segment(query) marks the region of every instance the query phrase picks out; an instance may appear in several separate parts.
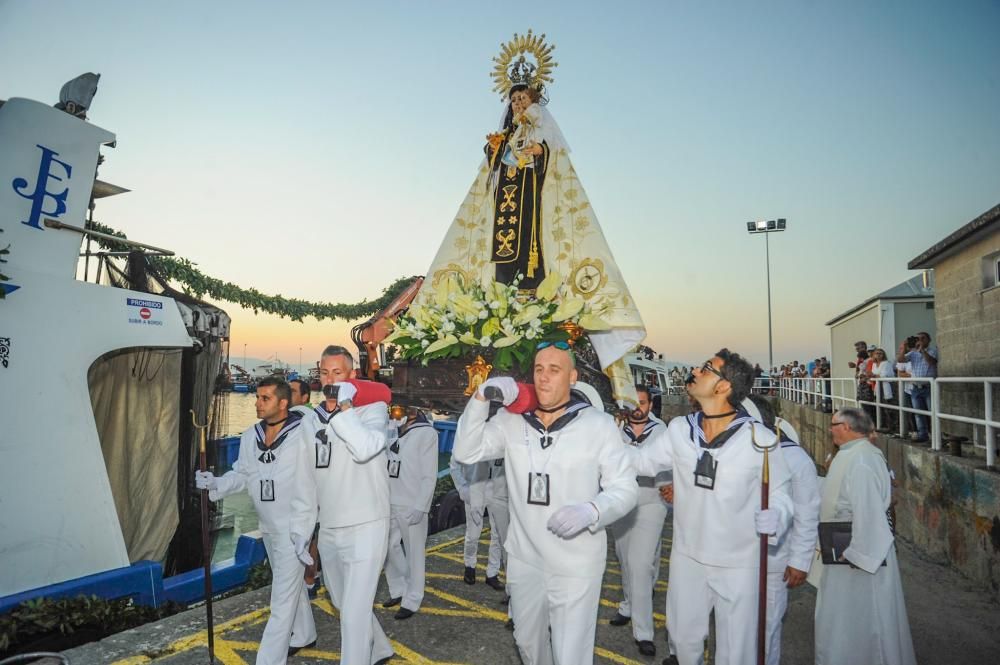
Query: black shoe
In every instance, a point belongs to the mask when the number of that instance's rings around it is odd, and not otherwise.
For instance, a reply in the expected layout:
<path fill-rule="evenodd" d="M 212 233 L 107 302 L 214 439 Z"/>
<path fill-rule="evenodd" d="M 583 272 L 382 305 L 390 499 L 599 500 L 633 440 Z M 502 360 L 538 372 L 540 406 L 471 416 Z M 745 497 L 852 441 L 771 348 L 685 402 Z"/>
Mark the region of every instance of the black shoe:
<path fill-rule="evenodd" d="M 505 626 L 508 630 L 513 631 L 514 631 L 515 627 L 514 620 L 509 618 L 506 623 Z"/>
<path fill-rule="evenodd" d="M 384 665 L 392 660 L 393 656 L 389 656 L 376 662 L 374 665 Z"/>
<path fill-rule="evenodd" d="M 400 604 L 401 602 L 401 597 L 397 597 L 393 598 L 391 597 L 380 605 L 384 608 L 390 608 Z"/>
<path fill-rule="evenodd" d="M 677 659 L 675 655 L 671 654 L 666 658 L 662 661 L 661 665 L 679 665 L 679 661 Z"/>
<path fill-rule="evenodd" d="M 510 595 L 505 594 L 505 595 L 502 601 L 501 601 L 503 605 L 509 605 L 510 601 Z"/>
<path fill-rule="evenodd" d="M 466 584 L 473 585 L 476 583 L 475 568 L 471 567 L 465 567 L 464 576 L 464 581 Z"/>
<path fill-rule="evenodd" d="M 288 650 L 288 655 L 289 657 L 293 656 L 298 653 L 302 649 L 307 649 L 315 647 L 318 641 L 314 640 L 310 643 L 305 645 L 299 646 L 290 646 Z"/>
<path fill-rule="evenodd" d="M 486 577 L 485 584 L 495 590 L 500 591 L 505 591 L 505 587 L 499 580 L 497 576 L 493 576 L 491 577 Z"/>
<path fill-rule="evenodd" d="M 616 612 L 615 616 L 608 623 L 613 626 L 624 626 L 630 624 L 630 617 L 624 616 L 617 612 Z"/>
<path fill-rule="evenodd" d="M 654 644 L 652 641 L 644 640 L 636 641 L 640 653 L 645 656 L 656 656 L 656 649 Z"/>
<path fill-rule="evenodd" d="M 396 620 L 404 620 L 410 618 L 416 613 L 412 610 L 402 607 L 393 615 Z"/>

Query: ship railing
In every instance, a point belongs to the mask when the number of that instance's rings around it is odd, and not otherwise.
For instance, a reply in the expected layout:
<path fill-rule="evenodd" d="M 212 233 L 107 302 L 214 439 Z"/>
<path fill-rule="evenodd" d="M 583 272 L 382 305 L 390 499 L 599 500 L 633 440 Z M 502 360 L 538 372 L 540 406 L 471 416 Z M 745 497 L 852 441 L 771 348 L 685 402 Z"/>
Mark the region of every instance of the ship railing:
<path fill-rule="evenodd" d="M 899 437 L 906 438 L 911 427 L 905 414 L 925 416 L 930 420 L 930 441 L 932 450 L 941 450 L 943 446 L 942 422 L 964 423 L 971 426 L 973 447 L 985 450 L 987 468 L 995 468 L 1000 428 L 1000 420 L 994 419 L 994 386 L 1000 385 L 1000 377 L 873 377 L 869 380 L 875 383 L 874 400 L 859 399 L 857 393 L 857 380 L 851 377 L 835 378 L 787 377 L 775 378 L 762 377 L 755 380 L 753 392 L 780 397 L 791 402 L 808 405 L 830 412 L 845 406 L 857 407 L 874 406 L 876 427 L 883 431 L 887 413 L 895 411 Z M 978 387 L 983 391 L 982 410 L 965 408 L 961 414 L 953 407 L 946 410 L 942 407 L 941 391 L 944 384 Z M 926 409 L 919 409 L 903 403 L 902 396 L 907 395 L 904 384 L 925 384 L 929 386 L 928 404 Z M 895 401 L 885 401 L 883 386 L 885 383 L 892 384 Z"/>

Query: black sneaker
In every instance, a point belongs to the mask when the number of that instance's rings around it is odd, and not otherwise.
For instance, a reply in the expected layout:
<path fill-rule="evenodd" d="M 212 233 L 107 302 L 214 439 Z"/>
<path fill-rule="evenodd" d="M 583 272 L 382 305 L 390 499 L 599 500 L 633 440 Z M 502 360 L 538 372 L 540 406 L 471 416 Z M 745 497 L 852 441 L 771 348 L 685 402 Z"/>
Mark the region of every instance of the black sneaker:
<path fill-rule="evenodd" d="M 630 617 L 624 616 L 617 612 L 616 612 L 615 616 L 608 623 L 613 626 L 624 626 L 630 624 Z"/>
<path fill-rule="evenodd" d="M 475 568 L 471 567 L 465 567 L 464 576 L 463 578 L 465 583 L 473 586 L 476 582 Z"/>
<path fill-rule="evenodd" d="M 486 577 L 485 584 L 495 590 L 500 591 L 505 591 L 505 586 L 499 580 L 497 576 L 493 576 L 491 577 Z"/>
<path fill-rule="evenodd" d="M 656 656 L 656 649 L 654 644 L 652 641 L 644 640 L 637 640 L 636 642 L 640 653 L 645 656 Z"/>

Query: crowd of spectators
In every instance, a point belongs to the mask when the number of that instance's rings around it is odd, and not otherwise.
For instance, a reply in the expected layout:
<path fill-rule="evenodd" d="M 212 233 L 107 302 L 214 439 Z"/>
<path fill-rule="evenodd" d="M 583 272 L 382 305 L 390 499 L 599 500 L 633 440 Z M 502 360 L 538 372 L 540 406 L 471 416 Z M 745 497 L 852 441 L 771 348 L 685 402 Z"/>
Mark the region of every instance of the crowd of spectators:
<path fill-rule="evenodd" d="M 900 413 L 895 407 L 929 410 L 930 386 L 928 382 L 903 382 L 880 380 L 898 378 L 931 378 L 937 375 L 938 349 L 932 345 L 929 333 L 921 332 L 905 339 L 894 354 L 862 340 L 855 343 L 856 358 L 847 364 L 854 372 L 858 401 L 873 403 L 860 405 L 873 421 L 880 423 L 879 432 L 898 431 Z M 827 412 L 832 412 L 830 362 L 825 356 L 807 362 L 794 360 L 789 363 L 774 367 L 766 374 L 758 364 L 755 368 L 755 392 L 776 395 L 781 387 L 792 388 L 790 399 L 808 404 Z M 929 420 L 927 416 L 904 413 L 911 440 L 925 443 L 929 437 Z"/>

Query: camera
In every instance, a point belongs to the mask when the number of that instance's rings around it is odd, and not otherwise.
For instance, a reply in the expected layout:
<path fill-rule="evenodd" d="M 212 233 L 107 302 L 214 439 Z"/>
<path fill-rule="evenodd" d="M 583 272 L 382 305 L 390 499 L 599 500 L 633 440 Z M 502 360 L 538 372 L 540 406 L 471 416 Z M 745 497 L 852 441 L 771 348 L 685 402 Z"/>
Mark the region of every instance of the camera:
<path fill-rule="evenodd" d="M 906 348 L 914 348 L 917 344 L 918 340 L 918 336 L 910 336 L 906 338 Z"/>
<path fill-rule="evenodd" d="M 339 387 L 334 384 L 323 385 L 322 390 L 324 396 L 328 399 L 336 400 L 338 396 L 339 391 Z"/>

